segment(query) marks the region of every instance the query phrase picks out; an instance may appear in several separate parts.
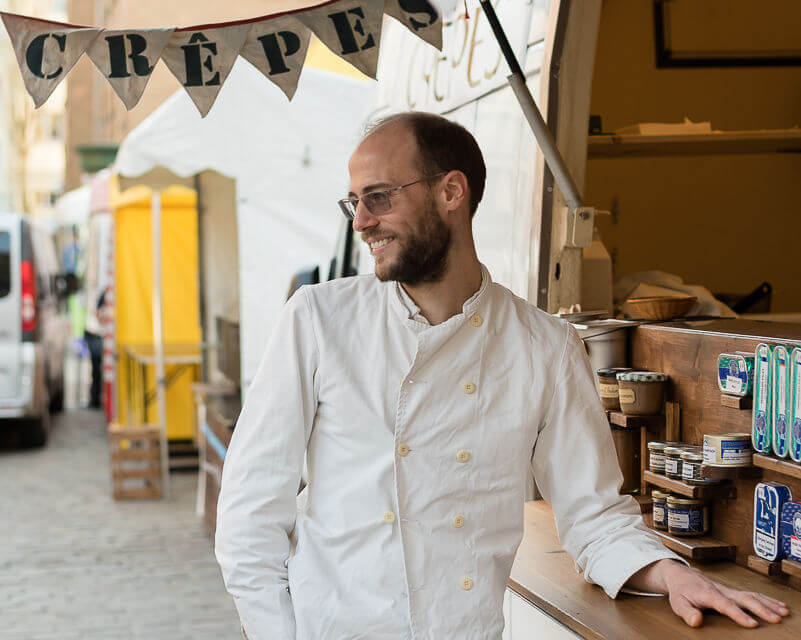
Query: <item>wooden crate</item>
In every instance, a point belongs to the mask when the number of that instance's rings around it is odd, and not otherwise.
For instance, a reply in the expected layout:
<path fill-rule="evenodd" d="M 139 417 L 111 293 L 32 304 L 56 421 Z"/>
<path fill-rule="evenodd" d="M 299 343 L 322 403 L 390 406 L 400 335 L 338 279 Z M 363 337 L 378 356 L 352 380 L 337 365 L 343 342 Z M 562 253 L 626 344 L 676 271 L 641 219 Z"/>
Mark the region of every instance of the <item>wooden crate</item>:
<path fill-rule="evenodd" d="M 135 499 L 158 499 L 162 497 L 162 487 L 160 451 L 160 431 L 158 427 L 148 425 L 130 426 L 111 423 L 108 430 L 110 450 L 110 462 L 112 493 L 114 500 Z"/>

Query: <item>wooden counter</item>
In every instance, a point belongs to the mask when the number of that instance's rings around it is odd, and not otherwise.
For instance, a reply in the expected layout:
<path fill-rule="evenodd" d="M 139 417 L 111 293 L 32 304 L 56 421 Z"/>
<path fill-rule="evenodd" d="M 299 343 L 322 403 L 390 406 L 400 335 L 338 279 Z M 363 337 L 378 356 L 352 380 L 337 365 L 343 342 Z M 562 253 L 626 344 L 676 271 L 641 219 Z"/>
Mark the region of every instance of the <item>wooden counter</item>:
<path fill-rule="evenodd" d="M 801 639 L 801 593 L 730 562 L 699 565 L 711 578 L 734 588 L 761 592 L 786 602 L 791 610 L 791 615 L 778 624 L 763 623 L 756 629 L 744 629 L 720 614 L 705 612 L 703 627 L 691 629 L 674 613 L 665 597 L 650 597 L 621 594 L 617 600 L 610 599 L 600 587 L 588 584 L 581 575 L 575 572 L 572 559 L 561 547 L 557 539 L 551 508 L 543 500 L 525 504 L 525 533 L 514 562 L 509 583 L 510 589 L 584 638 L 614 640 L 678 640 L 682 638 L 728 640 L 770 638 L 774 640 Z"/>

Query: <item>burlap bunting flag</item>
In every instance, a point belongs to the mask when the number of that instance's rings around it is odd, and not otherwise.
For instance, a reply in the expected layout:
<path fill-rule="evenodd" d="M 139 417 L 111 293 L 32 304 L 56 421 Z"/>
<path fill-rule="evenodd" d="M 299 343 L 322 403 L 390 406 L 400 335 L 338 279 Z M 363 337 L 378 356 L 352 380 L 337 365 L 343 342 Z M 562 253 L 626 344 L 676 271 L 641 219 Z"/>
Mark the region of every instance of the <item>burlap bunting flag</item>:
<path fill-rule="evenodd" d="M 102 73 L 128 110 L 132 109 L 139 101 L 158 61 L 174 30 L 173 28 L 139 30 L 104 30 L 88 49 L 87 54 L 98 70 Z"/>
<path fill-rule="evenodd" d="M 276 15 L 227 23 L 181 28 L 135 29 L 107 29 L 66 24 L 1 12 L 3 22 L 10 37 L 25 86 L 38 109 L 85 52 L 129 110 L 139 102 L 158 59 L 162 59 L 190 97 L 203 117 L 208 113 L 239 55 L 255 66 L 291 99 L 295 92 L 313 32 L 334 53 L 370 77 L 375 78 L 384 13 L 399 21 L 414 34 L 437 48 L 442 49 L 442 20 L 431 0 L 330 0 L 322 4 Z"/>
<path fill-rule="evenodd" d="M 103 30 L 99 28 L 91 28 L 79 27 L 2 12 L 2 19 L 9 35 L 26 89 L 33 99 L 36 108 L 40 107 L 52 93 L 56 87 L 66 76 L 90 44 Z"/>

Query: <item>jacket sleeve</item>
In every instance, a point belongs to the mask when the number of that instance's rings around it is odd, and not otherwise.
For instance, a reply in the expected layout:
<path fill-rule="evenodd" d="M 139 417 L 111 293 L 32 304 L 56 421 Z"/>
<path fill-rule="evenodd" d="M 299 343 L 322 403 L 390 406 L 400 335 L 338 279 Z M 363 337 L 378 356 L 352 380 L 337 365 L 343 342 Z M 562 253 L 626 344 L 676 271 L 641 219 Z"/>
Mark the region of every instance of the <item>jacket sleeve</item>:
<path fill-rule="evenodd" d="M 639 507 L 631 496 L 621 496 L 619 492 L 623 479 L 620 470 L 610 428 L 597 391 L 592 370 L 582 342 L 573 328 L 566 324 L 566 337 L 560 364 L 556 370 L 553 394 L 544 423 L 540 428 L 532 459 L 535 478 L 540 491 L 552 508 L 560 542 L 574 560 L 577 571 L 584 571 L 585 580 L 600 586 L 613 599 L 632 575 L 649 564 L 664 558 L 683 560 L 663 546 L 658 537 L 644 524 Z"/>
<path fill-rule="evenodd" d="M 215 551 L 227 590 L 233 596 L 243 628 L 250 640 L 295 640 L 295 621 L 288 581 L 287 563 L 290 553 L 290 537 L 296 521 L 296 501 L 305 453 L 317 406 L 315 381 L 318 358 L 307 293 L 302 288 L 286 303 L 247 395 L 224 462 L 218 507 Z"/>

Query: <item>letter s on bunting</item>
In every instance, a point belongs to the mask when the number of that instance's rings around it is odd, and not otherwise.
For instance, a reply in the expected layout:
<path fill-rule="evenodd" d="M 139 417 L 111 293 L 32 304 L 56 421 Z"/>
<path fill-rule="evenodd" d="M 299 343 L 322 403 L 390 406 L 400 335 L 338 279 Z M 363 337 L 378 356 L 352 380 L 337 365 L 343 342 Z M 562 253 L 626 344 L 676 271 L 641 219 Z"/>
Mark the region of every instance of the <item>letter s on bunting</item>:
<path fill-rule="evenodd" d="M 251 23 L 246 23 L 227 26 L 197 27 L 175 30 L 161 56 L 168 68 L 181 84 L 199 110 L 202 117 L 206 116 L 231 70 L 251 28 Z"/>
<path fill-rule="evenodd" d="M 309 29 L 290 15 L 253 23 L 250 33 L 240 54 L 282 90 L 290 100 L 294 95 L 307 52 L 311 36 Z"/>
<path fill-rule="evenodd" d="M 397 20 L 416 35 L 438 49 L 442 51 L 442 23 L 438 10 L 427 0 L 386 0 L 384 12 Z"/>
<path fill-rule="evenodd" d="M 99 28 L 84 28 L 7 13 L 2 13 L 2 19 L 9 34 L 25 87 L 33 99 L 36 108 L 41 106 L 68 73 L 93 40 L 103 31 Z"/>
<path fill-rule="evenodd" d="M 98 70 L 102 73 L 128 110 L 132 109 L 139 101 L 150 78 L 152 72 L 174 31 L 173 27 L 161 29 L 127 30 L 104 30 L 101 36 L 97 38 L 87 50 L 87 54 Z"/>
<path fill-rule="evenodd" d="M 297 13 L 298 19 L 311 29 L 317 36 L 333 53 L 342 58 L 371 78 L 376 77 L 380 36 L 381 32 L 384 7 L 384 0 L 344 0 L 339 2 Z"/>

